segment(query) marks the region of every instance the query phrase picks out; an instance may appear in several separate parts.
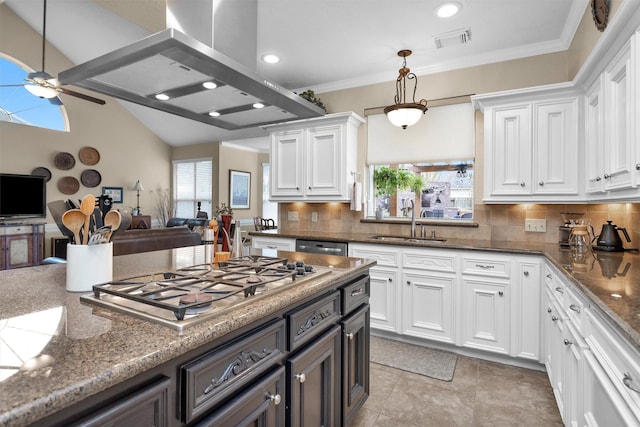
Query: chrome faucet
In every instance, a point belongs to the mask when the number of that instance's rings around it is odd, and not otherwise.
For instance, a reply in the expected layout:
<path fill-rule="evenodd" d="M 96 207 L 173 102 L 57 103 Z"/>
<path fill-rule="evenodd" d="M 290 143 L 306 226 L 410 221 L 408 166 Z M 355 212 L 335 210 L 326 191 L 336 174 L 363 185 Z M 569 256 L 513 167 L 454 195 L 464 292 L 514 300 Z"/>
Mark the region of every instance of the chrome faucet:
<path fill-rule="evenodd" d="M 416 237 L 416 220 L 415 211 L 414 200 L 410 198 L 411 210 L 411 237 L 414 238 Z"/>

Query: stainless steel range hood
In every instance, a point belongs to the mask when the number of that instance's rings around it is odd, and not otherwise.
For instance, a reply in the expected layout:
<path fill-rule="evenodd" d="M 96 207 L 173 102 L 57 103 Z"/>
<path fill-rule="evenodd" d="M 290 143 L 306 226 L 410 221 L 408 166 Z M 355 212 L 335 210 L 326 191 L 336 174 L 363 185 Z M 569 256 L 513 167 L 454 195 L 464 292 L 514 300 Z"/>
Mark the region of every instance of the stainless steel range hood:
<path fill-rule="evenodd" d="M 205 123 L 228 130 L 234 130 L 293 120 L 322 116 L 325 111 L 290 91 L 260 77 L 243 65 L 197 40 L 171 27 L 132 44 L 61 72 L 58 77 L 61 82 L 88 89 L 117 98 Z M 206 89 L 202 83 L 214 81 L 217 85 L 216 89 Z M 156 100 L 156 94 L 165 93 L 170 98 L 166 101 Z M 255 102 L 263 104 L 264 108 L 253 108 Z M 211 117 L 210 111 L 221 113 L 218 117 Z"/>

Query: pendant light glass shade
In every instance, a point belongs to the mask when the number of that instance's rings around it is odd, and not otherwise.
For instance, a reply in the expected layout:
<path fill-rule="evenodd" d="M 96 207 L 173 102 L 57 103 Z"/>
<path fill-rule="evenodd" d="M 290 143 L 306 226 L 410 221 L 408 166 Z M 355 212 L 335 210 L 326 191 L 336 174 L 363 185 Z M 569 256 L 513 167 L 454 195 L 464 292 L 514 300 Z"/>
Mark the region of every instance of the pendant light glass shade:
<path fill-rule="evenodd" d="M 396 82 L 396 89 L 395 104 L 385 108 L 384 112 L 387 116 L 389 120 L 393 125 L 404 129 L 418 122 L 423 114 L 427 111 L 427 102 L 424 98 L 418 102 L 415 101 L 415 94 L 417 87 L 417 78 L 415 74 L 410 72 L 410 69 L 406 65 L 406 57 L 412 54 L 411 50 L 400 50 L 397 55 L 404 58 L 402 67 L 399 71 L 399 75 Z M 407 79 L 414 80 L 413 95 L 411 102 L 408 102 L 406 95 L 406 83 Z"/>
<path fill-rule="evenodd" d="M 56 97 L 59 93 L 55 89 L 37 85 L 37 84 L 29 84 L 24 86 L 30 93 L 38 97 L 48 99 Z"/>

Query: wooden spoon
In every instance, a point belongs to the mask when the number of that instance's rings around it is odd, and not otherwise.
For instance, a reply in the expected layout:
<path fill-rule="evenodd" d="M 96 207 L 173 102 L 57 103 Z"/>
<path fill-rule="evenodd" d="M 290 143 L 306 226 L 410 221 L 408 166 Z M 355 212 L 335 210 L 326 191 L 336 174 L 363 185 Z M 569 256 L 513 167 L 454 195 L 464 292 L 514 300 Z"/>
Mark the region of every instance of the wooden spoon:
<path fill-rule="evenodd" d="M 83 235 L 83 244 L 87 244 L 89 239 L 90 231 L 90 227 L 91 217 L 94 211 L 95 207 L 95 195 L 89 194 L 84 196 L 81 202 L 80 209 L 85 216 L 84 222 Z"/>
<path fill-rule="evenodd" d="M 63 223 L 69 230 L 73 232 L 74 238 L 74 244 L 81 244 L 80 235 L 80 231 L 82 228 L 85 221 L 85 216 L 81 210 L 77 209 L 71 209 L 63 213 L 62 218 Z"/>
<path fill-rule="evenodd" d="M 111 231 L 107 235 L 107 241 L 111 241 L 111 237 L 113 232 L 117 230 L 120 226 L 122 218 L 120 212 L 116 210 L 109 210 L 104 217 L 104 226 L 111 226 Z"/>

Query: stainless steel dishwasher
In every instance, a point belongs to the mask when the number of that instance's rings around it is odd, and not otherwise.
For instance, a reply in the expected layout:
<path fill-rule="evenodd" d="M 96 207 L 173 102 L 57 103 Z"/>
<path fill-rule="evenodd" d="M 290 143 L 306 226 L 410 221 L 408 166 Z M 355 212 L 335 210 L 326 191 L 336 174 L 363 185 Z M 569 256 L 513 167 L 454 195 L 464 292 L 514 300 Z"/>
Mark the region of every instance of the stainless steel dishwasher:
<path fill-rule="evenodd" d="M 324 241 L 300 239 L 296 239 L 296 251 L 301 252 L 321 254 L 341 256 L 348 256 L 348 246 L 347 242 Z"/>

